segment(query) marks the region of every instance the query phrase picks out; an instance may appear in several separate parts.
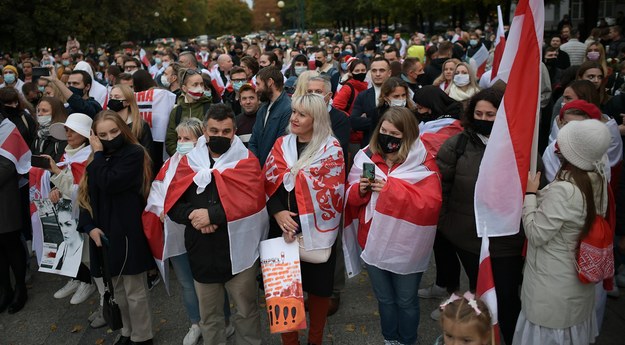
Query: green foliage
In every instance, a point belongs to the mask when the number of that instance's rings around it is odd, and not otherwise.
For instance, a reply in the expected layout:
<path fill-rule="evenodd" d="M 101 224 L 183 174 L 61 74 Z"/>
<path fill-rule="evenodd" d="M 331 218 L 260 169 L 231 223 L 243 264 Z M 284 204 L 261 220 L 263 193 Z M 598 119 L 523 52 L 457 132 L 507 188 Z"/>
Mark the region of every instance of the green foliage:
<path fill-rule="evenodd" d="M 244 33 L 251 31 L 252 21 L 252 14 L 244 1 L 240 0 L 154 0 L 150 1 L 128 0 L 124 1 L 112 0 L 1 0 L 0 11 L 6 20 L 0 21 L 0 51 L 34 50 L 41 47 L 64 47 L 68 35 L 76 36 L 81 43 L 92 43 L 97 44 L 108 43 L 115 45 L 123 41 L 138 41 L 149 40 L 159 37 L 192 37 L 203 34 Z"/>

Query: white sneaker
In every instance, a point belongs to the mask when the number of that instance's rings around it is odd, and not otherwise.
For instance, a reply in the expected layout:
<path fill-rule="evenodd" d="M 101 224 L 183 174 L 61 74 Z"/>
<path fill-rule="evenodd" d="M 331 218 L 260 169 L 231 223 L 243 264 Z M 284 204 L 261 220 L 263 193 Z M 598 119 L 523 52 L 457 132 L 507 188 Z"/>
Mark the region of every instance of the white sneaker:
<path fill-rule="evenodd" d="M 441 312 L 440 308 L 437 308 L 433 311 L 432 311 L 430 315 L 431 319 L 436 320 L 434 321 L 439 321 L 441 316 Z"/>
<path fill-rule="evenodd" d="M 80 285 L 81 282 L 77 280 L 69 280 L 67 284 L 57 291 L 55 292 L 54 297 L 54 298 L 61 299 L 67 297 L 71 295 L 77 290 Z"/>
<path fill-rule="evenodd" d="M 418 296 L 421 298 L 427 299 L 436 298 L 444 298 L 448 296 L 448 293 L 446 288 L 435 285 L 437 284 L 432 284 L 432 285 L 426 288 L 420 289 L 418 291 Z"/>
<path fill-rule="evenodd" d="M 230 338 L 235 332 L 235 330 L 232 324 L 229 324 L 226 326 L 225 333 L 226 338 Z"/>
<path fill-rule="evenodd" d="M 202 334 L 200 329 L 198 325 L 197 324 L 193 324 L 186 335 L 185 336 L 183 340 L 183 345 L 196 345 L 198 341 Z"/>
<path fill-rule="evenodd" d="M 70 304 L 76 305 L 81 303 L 87 300 L 93 292 L 95 292 L 96 288 L 94 284 L 90 284 L 82 282 L 81 281 L 80 285 L 72 297 L 70 301 Z"/>
<path fill-rule="evenodd" d="M 92 313 L 93 319 L 90 323 L 90 327 L 95 329 L 100 328 L 106 325 L 106 321 L 103 316 L 102 311 L 102 307 L 99 307 L 98 311 L 96 311 L 93 315 Z"/>

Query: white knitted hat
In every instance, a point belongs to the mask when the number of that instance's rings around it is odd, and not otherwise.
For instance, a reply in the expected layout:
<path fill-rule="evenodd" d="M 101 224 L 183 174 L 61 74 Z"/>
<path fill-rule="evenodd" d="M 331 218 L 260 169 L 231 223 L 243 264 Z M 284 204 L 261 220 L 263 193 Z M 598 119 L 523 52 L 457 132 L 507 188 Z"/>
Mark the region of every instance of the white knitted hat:
<path fill-rule="evenodd" d="M 592 171 L 596 170 L 601 161 L 603 156 L 607 151 L 610 145 L 611 137 L 610 133 L 606 125 L 597 120 L 590 119 L 581 121 L 572 121 L 565 125 L 559 132 L 557 138 L 558 148 L 566 160 L 573 165 L 585 171 Z"/>

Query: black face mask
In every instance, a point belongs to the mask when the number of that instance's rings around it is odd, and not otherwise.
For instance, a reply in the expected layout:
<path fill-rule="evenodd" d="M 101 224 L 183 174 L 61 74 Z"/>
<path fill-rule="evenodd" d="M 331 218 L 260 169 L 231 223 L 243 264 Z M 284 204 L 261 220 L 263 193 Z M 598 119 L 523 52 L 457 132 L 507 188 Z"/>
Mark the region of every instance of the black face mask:
<path fill-rule="evenodd" d="M 431 113 L 422 113 L 418 112 L 416 116 L 419 121 L 425 123 L 436 119 L 436 116 Z"/>
<path fill-rule="evenodd" d="M 84 94 L 84 89 L 80 89 L 72 86 L 68 86 L 68 87 L 72 93 L 82 98 Z"/>
<path fill-rule="evenodd" d="M 231 139 L 226 137 L 220 136 L 209 136 L 209 140 L 207 144 L 211 152 L 218 154 L 222 154 L 229 150 L 229 149 L 231 145 Z"/>
<path fill-rule="evenodd" d="M 355 73 L 357 74 L 352 74 L 353 78 L 358 81 L 362 82 L 364 81 L 366 77 L 366 73 Z"/>
<path fill-rule="evenodd" d="M 319 60 L 315 60 L 315 65 L 317 68 L 321 68 L 323 66 L 323 62 Z"/>
<path fill-rule="evenodd" d="M 480 120 L 475 119 L 473 125 L 474 130 L 478 133 L 485 136 L 490 136 L 493 127 L 494 121 Z"/>
<path fill-rule="evenodd" d="M 4 112 L 7 116 L 9 118 L 17 117 L 20 113 L 20 110 L 16 107 L 5 106 L 4 108 Z"/>
<path fill-rule="evenodd" d="M 400 149 L 401 145 L 401 138 L 398 138 L 390 135 L 379 133 L 378 134 L 378 142 L 380 145 L 383 152 L 388 154 L 389 153 L 397 152 Z"/>
<path fill-rule="evenodd" d="M 107 154 L 114 152 L 118 150 L 123 146 L 125 142 L 124 138 L 122 134 L 119 134 L 118 136 L 110 140 L 106 140 L 100 139 L 101 142 L 103 146 L 103 151 L 106 155 Z"/>
<path fill-rule="evenodd" d="M 123 105 L 124 100 L 110 99 L 109 100 L 107 104 L 107 108 L 116 112 L 118 112 L 126 108 L 127 107 Z"/>

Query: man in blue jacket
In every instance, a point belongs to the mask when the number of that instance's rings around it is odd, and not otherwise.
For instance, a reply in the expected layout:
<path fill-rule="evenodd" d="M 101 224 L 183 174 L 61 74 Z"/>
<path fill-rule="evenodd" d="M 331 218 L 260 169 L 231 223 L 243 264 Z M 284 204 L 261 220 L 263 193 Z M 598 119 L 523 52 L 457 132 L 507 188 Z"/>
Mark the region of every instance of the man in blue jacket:
<path fill-rule="evenodd" d="M 284 135 L 291 115 L 291 101 L 287 94 L 283 91 L 284 81 L 281 70 L 273 66 L 269 66 L 260 70 L 256 77 L 256 91 L 262 103 L 257 113 L 256 120 L 249 143 L 249 148 L 259 159 L 261 166 L 264 166 L 265 161 L 275 142 L 279 137 Z"/>

